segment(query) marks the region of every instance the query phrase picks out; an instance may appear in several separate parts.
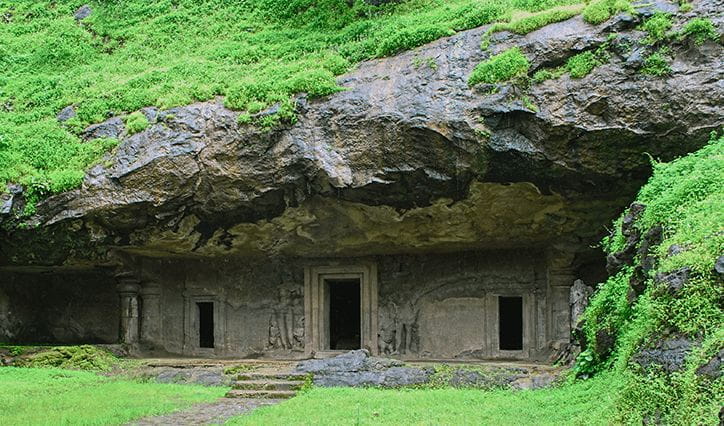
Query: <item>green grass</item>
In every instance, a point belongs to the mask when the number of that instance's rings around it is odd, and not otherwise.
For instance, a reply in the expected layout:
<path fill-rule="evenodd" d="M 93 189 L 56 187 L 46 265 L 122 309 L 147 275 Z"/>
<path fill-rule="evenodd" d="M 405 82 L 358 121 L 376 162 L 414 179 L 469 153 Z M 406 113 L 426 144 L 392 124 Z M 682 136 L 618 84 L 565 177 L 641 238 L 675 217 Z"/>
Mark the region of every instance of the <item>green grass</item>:
<path fill-rule="evenodd" d="M 70 424 L 121 424 L 143 416 L 161 414 L 187 407 L 194 403 L 210 401 L 222 396 L 227 389 L 219 387 L 210 387 L 145 383 L 111 379 L 87 372 L 53 369 L 38 369 L 5 367 L 0 369 L 0 423 L 9 425 Z"/>
<path fill-rule="evenodd" d="M 315 98 L 339 91 L 334 77 L 350 70 L 359 61 L 394 54 L 460 31 L 496 21 L 511 20 L 515 11 L 536 12 L 576 2 L 572 0 L 410 0 L 378 7 L 367 5 L 358 0 L 351 7 L 346 0 L 267 0 L 228 2 L 217 0 L 130 0 L 122 2 L 91 1 L 92 15 L 79 23 L 72 17 L 75 10 L 87 1 L 76 0 L 44 1 L 20 0 L 0 3 L 0 69 L 0 188 L 9 181 L 25 184 L 31 201 L 52 193 L 64 191 L 79 185 L 86 169 L 113 145 L 107 141 L 81 142 L 77 133 L 88 125 L 118 114 L 131 113 L 147 106 L 167 108 L 223 96 L 228 107 L 242 111 L 241 123 L 252 123 L 251 113 L 281 102 L 281 113 L 256 124 L 270 128 L 282 121 L 293 122 L 295 115 L 291 96 L 302 91 Z M 55 119 L 57 113 L 69 104 L 74 105 L 78 116 L 62 124 Z M 132 115 L 126 121 L 130 132 L 143 130 L 143 120 Z"/>
<path fill-rule="evenodd" d="M 514 47 L 493 56 L 477 65 L 469 77 L 468 84 L 471 86 L 482 83 L 490 84 L 507 81 L 517 77 L 522 77 L 526 75 L 530 66 L 528 59 L 522 53 L 519 48 Z"/>
<path fill-rule="evenodd" d="M 615 423 L 615 404 L 623 384 L 618 376 L 606 375 L 588 381 L 580 382 L 551 389 L 530 391 L 489 391 L 450 389 L 416 390 L 412 389 L 394 390 L 339 388 L 315 388 L 277 406 L 260 408 L 249 415 L 234 418 L 230 424 L 297 425 L 343 425 L 370 424 L 459 425 L 463 424 L 528 425 L 604 425 Z"/>

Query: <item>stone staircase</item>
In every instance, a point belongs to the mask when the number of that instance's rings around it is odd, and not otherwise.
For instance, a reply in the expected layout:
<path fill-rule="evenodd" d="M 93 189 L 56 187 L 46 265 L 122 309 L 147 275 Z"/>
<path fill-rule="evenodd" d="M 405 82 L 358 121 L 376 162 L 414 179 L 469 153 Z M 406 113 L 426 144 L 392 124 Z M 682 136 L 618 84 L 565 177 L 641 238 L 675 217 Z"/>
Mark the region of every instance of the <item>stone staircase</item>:
<path fill-rule="evenodd" d="M 307 375 L 303 374 L 287 373 L 241 373 L 232 385 L 232 389 L 225 396 L 229 398 L 275 399 L 286 399 L 294 397 L 296 394 L 304 385 Z"/>

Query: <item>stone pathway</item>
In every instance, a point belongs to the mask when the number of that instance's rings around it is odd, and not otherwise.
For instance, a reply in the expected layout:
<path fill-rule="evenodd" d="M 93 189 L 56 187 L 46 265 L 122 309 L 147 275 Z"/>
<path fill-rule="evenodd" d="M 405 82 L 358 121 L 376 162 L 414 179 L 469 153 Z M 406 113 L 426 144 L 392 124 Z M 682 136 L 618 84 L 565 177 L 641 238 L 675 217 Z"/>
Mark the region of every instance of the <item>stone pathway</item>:
<path fill-rule="evenodd" d="M 280 399 L 245 399 L 239 398 L 233 399 L 227 398 L 223 398 L 211 403 L 197 404 L 185 410 L 161 416 L 153 416 L 144 418 L 128 424 L 137 426 L 160 425 L 199 425 L 222 424 L 231 418 L 251 411 L 261 406 L 272 405 L 284 401 Z"/>

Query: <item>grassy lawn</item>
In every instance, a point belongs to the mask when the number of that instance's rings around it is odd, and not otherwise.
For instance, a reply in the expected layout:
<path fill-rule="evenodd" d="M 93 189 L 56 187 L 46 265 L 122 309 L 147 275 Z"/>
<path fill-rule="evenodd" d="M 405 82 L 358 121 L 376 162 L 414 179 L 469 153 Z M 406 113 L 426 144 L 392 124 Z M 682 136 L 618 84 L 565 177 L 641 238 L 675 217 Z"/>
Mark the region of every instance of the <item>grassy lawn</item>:
<path fill-rule="evenodd" d="M 616 424 L 614 404 L 621 389 L 621 380 L 616 376 L 609 374 L 585 381 L 552 389 L 529 391 L 492 391 L 445 389 L 419 390 L 396 390 L 333 388 L 316 388 L 279 405 L 261 408 L 248 415 L 232 419 L 231 424 L 275 425 L 304 424 L 314 425 L 385 424 L 448 425 L 474 424 L 481 425 L 558 425 L 562 424 L 583 425 Z"/>
<path fill-rule="evenodd" d="M 195 403 L 213 400 L 223 395 L 227 389 L 220 387 L 210 387 L 133 382 L 113 379 L 86 372 L 56 369 L 32 369 L 5 367 L 0 369 L 0 425 L 47 424 L 120 424 L 143 416 L 161 414 L 177 410 Z"/>

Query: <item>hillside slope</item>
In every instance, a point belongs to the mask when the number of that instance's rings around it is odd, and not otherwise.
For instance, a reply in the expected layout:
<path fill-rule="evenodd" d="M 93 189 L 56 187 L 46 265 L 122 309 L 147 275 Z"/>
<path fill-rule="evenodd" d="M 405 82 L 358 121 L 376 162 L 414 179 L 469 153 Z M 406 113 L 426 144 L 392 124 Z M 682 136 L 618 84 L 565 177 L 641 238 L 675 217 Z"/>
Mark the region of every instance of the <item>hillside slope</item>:
<path fill-rule="evenodd" d="M 724 402 L 724 378 L 721 373 L 724 354 L 724 137 L 713 137 L 709 144 L 698 152 L 669 163 L 656 163 L 652 179 L 641 189 L 637 199 L 616 224 L 616 231 L 606 242 L 609 272 L 615 274 L 599 287 L 584 315 L 583 330 L 588 347 L 579 357 L 575 370 L 583 376 L 612 369 L 627 379 L 619 404 L 622 417 L 628 423 L 685 424 L 718 424 Z"/>

